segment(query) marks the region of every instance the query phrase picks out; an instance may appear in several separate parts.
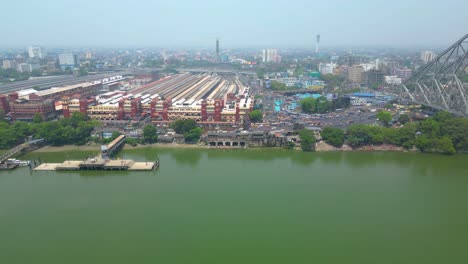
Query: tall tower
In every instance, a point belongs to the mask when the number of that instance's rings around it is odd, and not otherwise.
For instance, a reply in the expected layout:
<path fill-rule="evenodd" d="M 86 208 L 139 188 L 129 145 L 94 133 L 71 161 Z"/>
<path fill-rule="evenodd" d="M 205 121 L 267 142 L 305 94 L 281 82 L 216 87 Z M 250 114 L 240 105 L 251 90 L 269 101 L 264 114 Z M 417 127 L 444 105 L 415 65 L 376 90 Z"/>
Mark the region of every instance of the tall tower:
<path fill-rule="evenodd" d="M 216 39 L 216 62 L 219 63 L 220 61 L 220 56 L 219 43 L 219 39 Z"/>
<path fill-rule="evenodd" d="M 316 37 L 316 42 L 315 53 L 318 53 L 319 51 L 320 34 L 317 34 Z"/>

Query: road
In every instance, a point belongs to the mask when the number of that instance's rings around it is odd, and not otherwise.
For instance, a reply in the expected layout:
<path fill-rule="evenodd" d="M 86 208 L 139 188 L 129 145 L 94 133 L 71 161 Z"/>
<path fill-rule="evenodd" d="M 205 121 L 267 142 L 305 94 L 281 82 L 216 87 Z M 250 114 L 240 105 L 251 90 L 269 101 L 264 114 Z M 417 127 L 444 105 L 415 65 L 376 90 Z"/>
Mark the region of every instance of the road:
<path fill-rule="evenodd" d="M 71 75 L 47 77 L 15 82 L 6 84 L 0 84 L 0 94 L 6 94 L 12 92 L 35 87 L 39 87 L 39 89 L 44 89 L 56 86 L 71 85 L 89 81 L 91 81 L 113 76 L 120 75 L 128 74 L 131 72 L 112 72 L 114 73 L 99 74 L 79 77 L 75 77 Z"/>

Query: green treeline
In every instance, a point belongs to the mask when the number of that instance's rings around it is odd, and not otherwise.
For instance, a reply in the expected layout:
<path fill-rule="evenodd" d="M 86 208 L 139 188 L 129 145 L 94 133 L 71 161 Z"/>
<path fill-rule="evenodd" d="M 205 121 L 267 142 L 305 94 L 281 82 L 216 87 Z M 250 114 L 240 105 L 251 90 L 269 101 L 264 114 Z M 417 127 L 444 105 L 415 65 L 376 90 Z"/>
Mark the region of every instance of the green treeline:
<path fill-rule="evenodd" d="M 323 97 L 314 98 L 308 97 L 310 98 L 305 98 L 299 101 L 299 104 L 301 108 L 302 112 L 306 113 L 311 114 L 315 113 L 322 114 L 341 108 L 348 108 L 350 105 L 350 99 L 346 97 L 339 97 L 338 99 L 330 101 Z"/>
<path fill-rule="evenodd" d="M 345 143 L 353 147 L 358 147 L 368 145 L 377 145 L 385 143 L 403 147 L 407 149 L 415 147 L 422 152 L 431 152 L 447 154 L 453 154 L 456 152 L 468 152 L 468 119 L 455 117 L 446 112 L 439 112 L 434 116 L 419 122 L 405 124 L 403 127 L 399 128 L 386 127 L 356 124 L 351 126 L 345 131 L 338 128 L 325 127 L 322 131 L 321 136 L 328 143 L 336 147 L 340 147 Z"/>
<path fill-rule="evenodd" d="M 28 136 L 32 136 L 35 138 L 43 138 L 50 144 L 55 146 L 69 144 L 83 145 L 90 140 L 90 134 L 94 127 L 98 125 L 97 121 L 89 120 L 88 117 L 80 113 L 75 113 L 69 118 L 64 118 L 58 121 L 42 122 L 39 115 L 34 118 L 34 122 L 30 123 L 18 121 L 11 124 L 4 122 L 0 122 L 0 149 L 7 149 L 15 146 L 23 142 Z"/>
<path fill-rule="evenodd" d="M 181 134 L 184 135 L 185 142 L 188 143 L 197 143 L 199 140 L 203 132 L 201 128 L 197 126 L 197 124 L 195 120 L 187 119 L 189 120 L 178 119 L 171 123 L 171 127 L 177 134 Z"/>

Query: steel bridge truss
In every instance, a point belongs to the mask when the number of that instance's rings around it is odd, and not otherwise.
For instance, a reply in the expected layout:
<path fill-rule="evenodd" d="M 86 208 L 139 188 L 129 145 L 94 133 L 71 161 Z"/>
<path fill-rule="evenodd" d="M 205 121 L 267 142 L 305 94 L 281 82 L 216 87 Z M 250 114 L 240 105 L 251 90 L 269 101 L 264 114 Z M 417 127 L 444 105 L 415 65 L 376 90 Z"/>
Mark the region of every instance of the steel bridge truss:
<path fill-rule="evenodd" d="M 462 77 L 468 75 L 468 34 L 467 34 L 446 50 L 439 55 L 432 61 L 421 68 L 406 81 L 402 85 L 403 90 L 402 94 L 404 98 L 419 104 L 425 105 L 434 108 L 447 111 L 462 116 L 468 117 L 468 84 L 462 82 Z"/>

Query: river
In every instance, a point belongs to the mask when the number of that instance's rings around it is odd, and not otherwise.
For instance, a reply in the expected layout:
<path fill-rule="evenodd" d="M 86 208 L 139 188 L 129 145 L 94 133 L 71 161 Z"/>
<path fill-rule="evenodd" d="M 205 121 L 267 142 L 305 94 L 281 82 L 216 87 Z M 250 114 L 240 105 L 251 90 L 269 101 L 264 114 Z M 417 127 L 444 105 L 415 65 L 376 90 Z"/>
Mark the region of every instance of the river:
<path fill-rule="evenodd" d="M 158 171 L 149 172 L 35 172 L 25 168 L 0 172 L 0 263 L 194 263 L 468 263 L 468 155 L 446 156 L 409 153 L 307 153 L 283 150 L 259 149 L 249 150 L 141 149 L 124 151 L 120 156 L 137 160 L 154 160 L 159 157 L 161 165 Z M 66 158 L 82 158 L 90 154 L 85 152 L 69 153 L 29 153 L 26 158 L 41 158 L 42 162 L 59 162 Z"/>

